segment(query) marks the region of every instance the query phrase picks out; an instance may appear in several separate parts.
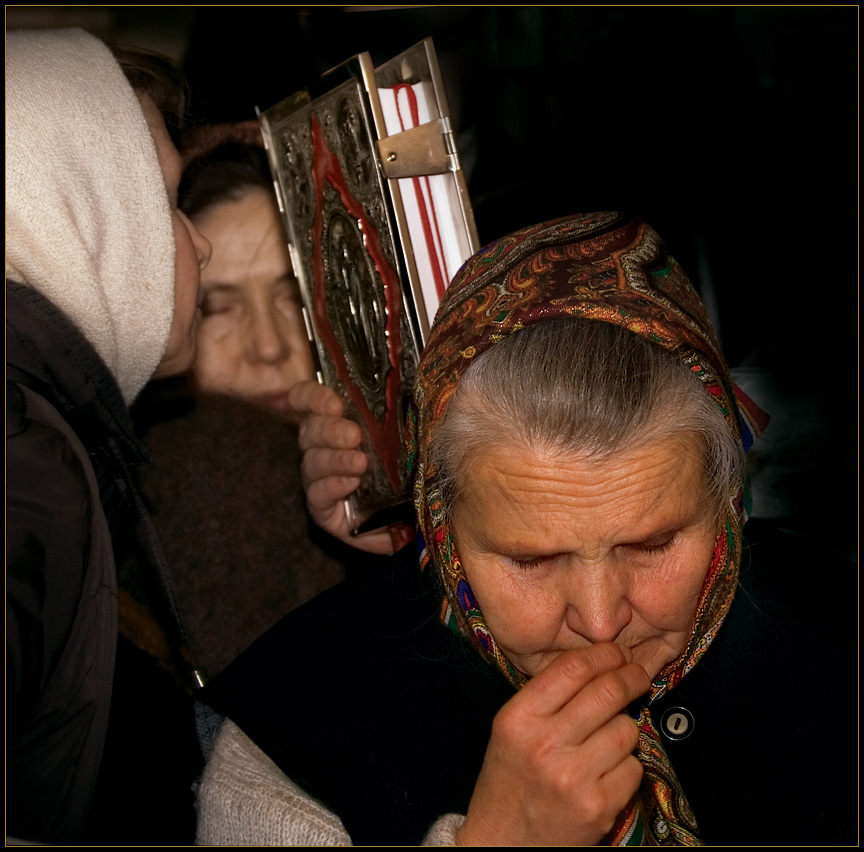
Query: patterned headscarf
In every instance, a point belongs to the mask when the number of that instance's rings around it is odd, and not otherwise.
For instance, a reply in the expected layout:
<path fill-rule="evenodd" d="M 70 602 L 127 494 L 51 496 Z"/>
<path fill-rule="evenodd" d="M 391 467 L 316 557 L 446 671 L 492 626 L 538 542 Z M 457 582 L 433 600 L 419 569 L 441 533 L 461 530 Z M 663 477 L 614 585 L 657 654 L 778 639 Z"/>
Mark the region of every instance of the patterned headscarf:
<path fill-rule="evenodd" d="M 429 454 L 430 439 L 454 395 L 458 382 L 476 357 L 510 334 L 535 323 L 569 317 L 613 323 L 675 353 L 702 384 L 719 409 L 736 441 L 748 448 L 765 423 L 764 415 L 733 387 L 703 305 L 676 261 L 667 254 L 657 234 L 643 222 L 614 212 L 573 216 L 523 229 L 484 248 L 466 263 L 445 293 L 416 375 L 414 404 L 409 417 L 409 459 L 414 471 L 414 501 L 425 546 L 421 560 L 425 567 L 434 565 L 446 594 L 442 615 L 475 645 L 518 689 L 527 679 L 503 653 L 488 628 L 465 575 L 445 509 L 442 487 Z M 639 757 L 646 771 L 640 791 L 607 840 L 612 846 L 650 843 L 698 845 L 696 824 L 646 707 L 641 710 Z M 673 688 L 700 659 L 717 632 L 731 604 L 737 580 L 745 513 L 743 492 L 729 494 L 719 520 L 712 561 L 701 591 L 690 639 L 681 654 L 662 669 L 652 684 L 651 701 Z"/>

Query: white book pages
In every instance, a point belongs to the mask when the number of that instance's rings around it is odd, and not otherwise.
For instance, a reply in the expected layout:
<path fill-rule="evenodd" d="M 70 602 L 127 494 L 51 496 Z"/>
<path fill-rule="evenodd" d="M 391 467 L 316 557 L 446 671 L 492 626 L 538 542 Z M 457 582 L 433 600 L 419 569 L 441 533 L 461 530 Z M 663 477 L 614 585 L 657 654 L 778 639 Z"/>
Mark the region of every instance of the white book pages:
<path fill-rule="evenodd" d="M 427 315 L 430 326 L 445 288 L 458 270 L 471 253 L 455 181 L 450 173 L 398 179 L 399 185 Z M 387 133 L 391 135 L 434 120 L 439 117 L 432 83 L 422 82 L 412 85 L 405 84 L 378 90 Z"/>

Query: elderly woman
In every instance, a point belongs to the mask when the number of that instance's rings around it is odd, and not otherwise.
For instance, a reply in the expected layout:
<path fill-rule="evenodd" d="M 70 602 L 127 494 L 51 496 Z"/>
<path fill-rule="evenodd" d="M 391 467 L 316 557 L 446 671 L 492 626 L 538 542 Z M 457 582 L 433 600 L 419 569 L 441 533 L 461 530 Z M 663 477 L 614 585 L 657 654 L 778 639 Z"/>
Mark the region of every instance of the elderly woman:
<path fill-rule="evenodd" d="M 182 115 L 184 95 L 178 71 L 164 60 L 123 51 L 116 59 L 103 43 L 80 30 L 9 33 L 6 49 L 7 640 L 7 832 L 19 838 L 72 844 L 82 837 L 102 761 L 111 704 L 117 637 L 117 582 L 114 557 L 132 544 L 132 526 L 139 519 L 152 542 L 152 531 L 130 477 L 130 468 L 147 459 L 134 434 L 127 408 L 150 378 L 187 370 L 194 357 L 200 268 L 206 266 L 211 247 L 176 206 L 181 163 L 167 126 Z M 155 543 L 146 555 L 150 576 L 171 599 L 164 563 Z"/>
<path fill-rule="evenodd" d="M 523 230 L 482 250 L 462 269 L 446 293 L 418 371 L 410 427 L 416 505 L 423 546 L 419 575 L 409 560 L 352 594 L 336 589 L 284 620 L 206 689 L 208 699 L 230 717 L 200 787 L 199 840 L 209 843 L 547 845 L 837 842 L 852 836 L 854 760 L 841 756 L 854 740 L 854 671 L 827 619 L 819 619 L 817 589 L 790 596 L 758 562 L 761 544 L 746 553 L 742 531 L 748 499 L 742 458 L 762 414 L 734 391 L 700 300 L 651 227 L 615 213 L 572 217 Z M 809 717 L 825 696 L 794 693 L 800 706 L 789 708 L 788 684 L 819 672 L 841 693 L 825 708 L 830 726 Z M 781 555 L 779 576 L 795 572 L 788 545 Z M 812 605 L 810 625 L 799 620 Z M 740 581 L 747 591 L 732 601 Z"/>

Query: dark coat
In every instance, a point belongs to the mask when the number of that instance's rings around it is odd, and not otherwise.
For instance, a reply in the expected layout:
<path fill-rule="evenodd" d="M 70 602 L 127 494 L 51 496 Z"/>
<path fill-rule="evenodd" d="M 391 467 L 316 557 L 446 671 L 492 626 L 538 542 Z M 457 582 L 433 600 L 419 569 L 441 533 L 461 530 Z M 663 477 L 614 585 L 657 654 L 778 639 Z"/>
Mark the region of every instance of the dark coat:
<path fill-rule="evenodd" d="M 436 592 L 419 577 L 412 554 L 406 561 L 359 584 L 345 583 L 289 615 L 209 684 L 202 697 L 231 718 L 295 781 L 339 816 L 356 845 L 417 845 L 436 818 L 446 813 L 465 813 L 481 766 L 494 715 L 514 691 L 470 646 L 438 623 Z M 804 543 L 755 524 L 750 530 L 739 589 L 726 624 L 698 666 L 651 711 L 708 845 L 836 844 L 855 842 L 857 744 L 854 567 L 826 557 Z M 690 714 L 692 735 L 676 741 L 666 737 L 665 710 L 683 707 Z"/>
<path fill-rule="evenodd" d="M 297 428 L 273 413 L 228 396 L 192 394 L 182 377 L 150 383 L 132 409 L 133 420 L 153 462 L 140 476 L 141 488 L 171 569 L 174 590 L 195 660 L 206 677 L 212 677 L 286 613 L 342 580 L 346 570 L 331 554 L 340 552 L 310 528 L 301 479 Z M 162 620 L 152 617 L 153 583 L 133 558 L 120 565 L 120 632 L 166 665 Z M 362 561 L 353 549 L 349 559 L 359 565 Z"/>
<path fill-rule="evenodd" d="M 6 298 L 7 388 L 7 834 L 23 838 L 70 844 L 82 836 L 95 789 L 109 722 L 117 643 L 117 603 L 116 554 L 133 540 L 132 526 L 140 522 L 140 507 L 129 469 L 148 460 L 145 451 L 135 437 L 124 400 L 111 373 L 78 329 L 50 302 L 30 288 L 7 281 Z M 156 543 L 149 541 L 149 560 L 165 573 Z"/>

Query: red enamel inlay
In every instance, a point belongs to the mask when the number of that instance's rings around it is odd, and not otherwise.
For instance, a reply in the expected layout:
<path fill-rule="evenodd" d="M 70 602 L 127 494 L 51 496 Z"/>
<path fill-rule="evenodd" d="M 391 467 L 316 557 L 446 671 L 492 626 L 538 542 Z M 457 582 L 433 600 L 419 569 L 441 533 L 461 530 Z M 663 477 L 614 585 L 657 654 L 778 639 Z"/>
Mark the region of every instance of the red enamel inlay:
<path fill-rule="evenodd" d="M 316 327 L 331 353 L 337 374 L 346 386 L 350 398 L 357 407 L 368 429 L 373 448 L 382 460 L 394 490 L 399 490 L 400 478 L 397 449 L 401 440 L 396 405 L 400 382 L 398 366 L 402 354 L 401 339 L 399 331 L 400 286 L 397 274 L 385 259 L 377 230 L 368 221 L 362 207 L 349 191 L 337 158 L 327 145 L 316 117 L 312 116 L 313 163 L 312 172 L 316 196 L 321 199 L 325 180 L 338 192 L 347 212 L 358 221 L 367 251 L 372 260 L 384 286 L 387 319 L 385 325 L 390 365 L 385 384 L 386 407 L 383 422 L 379 422 L 369 411 L 361 392 L 350 379 L 346 361 L 326 313 L 325 304 L 324 268 L 322 252 L 323 220 L 321 205 L 317 205 L 313 229 L 313 267 L 314 284 L 313 311 Z"/>

